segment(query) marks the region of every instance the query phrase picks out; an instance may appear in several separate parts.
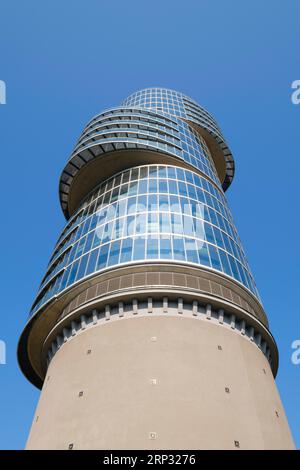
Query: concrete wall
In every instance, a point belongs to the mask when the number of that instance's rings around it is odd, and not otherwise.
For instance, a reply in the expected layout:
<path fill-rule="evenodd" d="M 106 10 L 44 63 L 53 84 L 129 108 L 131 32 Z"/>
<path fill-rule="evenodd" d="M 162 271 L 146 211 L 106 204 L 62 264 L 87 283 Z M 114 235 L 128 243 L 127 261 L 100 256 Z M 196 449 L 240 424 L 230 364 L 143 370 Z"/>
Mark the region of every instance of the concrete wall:
<path fill-rule="evenodd" d="M 267 358 L 255 344 L 224 326 L 205 320 L 197 320 L 184 315 L 178 316 L 155 315 L 150 317 L 136 316 L 114 320 L 85 330 L 63 345 L 55 355 L 50 363 L 28 441 L 26 449 L 68 449 L 71 443 L 75 449 L 290 449 L 295 448 Z"/>

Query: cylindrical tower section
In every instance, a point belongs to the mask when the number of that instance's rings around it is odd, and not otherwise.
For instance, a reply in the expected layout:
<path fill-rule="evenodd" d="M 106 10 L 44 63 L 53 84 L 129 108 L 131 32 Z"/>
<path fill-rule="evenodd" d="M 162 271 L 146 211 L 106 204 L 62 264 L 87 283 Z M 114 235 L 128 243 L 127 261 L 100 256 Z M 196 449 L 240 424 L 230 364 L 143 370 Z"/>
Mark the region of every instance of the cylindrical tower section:
<path fill-rule="evenodd" d="M 172 90 L 153 88 L 134 93 L 117 108 L 110 109 L 96 116 L 88 123 L 62 173 L 60 184 L 60 200 L 67 222 L 58 240 L 19 343 L 19 362 L 24 373 L 42 392 L 27 445 L 28 449 L 135 449 L 168 449 L 293 448 L 293 442 L 274 380 L 278 365 L 278 352 L 224 194 L 234 175 L 233 157 L 217 124 L 210 114 L 188 97 Z"/>

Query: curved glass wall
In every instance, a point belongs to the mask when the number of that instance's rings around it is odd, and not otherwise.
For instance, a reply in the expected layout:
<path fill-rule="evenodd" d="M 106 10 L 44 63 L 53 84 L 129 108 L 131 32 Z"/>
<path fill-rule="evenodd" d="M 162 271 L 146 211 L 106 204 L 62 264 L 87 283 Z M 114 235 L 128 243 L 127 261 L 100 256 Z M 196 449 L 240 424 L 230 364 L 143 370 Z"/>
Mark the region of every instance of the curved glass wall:
<path fill-rule="evenodd" d="M 63 208 L 66 213 L 70 187 L 74 177 L 79 170 L 89 161 L 111 151 L 133 149 L 148 150 L 163 153 L 182 160 L 194 167 L 209 178 L 221 188 L 221 183 L 217 174 L 212 157 L 204 139 L 183 120 L 174 116 L 168 116 L 160 112 L 130 108 L 113 108 L 95 117 L 85 128 L 62 174 L 60 184 L 60 196 Z M 117 158 L 123 158 L 120 154 Z"/>
<path fill-rule="evenodd" d="M 196 102 L 189 97 L 175 90 L 160 88 L 147 88 L 134 93 L 124 100 L 122 104 L 123 106 L 144 108 L 166 113 L 170 116 L 177 116 L 186 121 L 196 125 L 196 126 L 206 130 L 214 139 L 222 151 L 226 164 L 226 176 L 223 182 L 223 189 L 226 190 L 231 183 L 234 173 L 234 161 L 230 150 L 215 119 L 202 107 Z"/>
<path fill-rule="evenodd" d="M 164 112 L 170 115 L 179 117 L 193 121 L 212 131 L 217 134 L 220 139 L 224 139 L 218 126 L 215 120 L 207 111 L 196 102 L 187 96 L 175 90 L 160 88 L 146 88 L 132 94 L 122 102 L 122 106 L 131 107 L 149 108 L 158 112 Z"/>
<path fill-rule="evenodd" d="M 65 227 L 58 241 L 32 310 L 32 314 L 55 295 L 86 277 L 114 266 L 147 261 L 164 261 L 189 264 L 219 271 L 241 283 L 257 297 L 257 291 L 224 195 L 221 189 L 207 179 L 194 172 L 173 166 L 163 165 L 145 165 L 121 172 L 101 184 L 87 197 Z"/>

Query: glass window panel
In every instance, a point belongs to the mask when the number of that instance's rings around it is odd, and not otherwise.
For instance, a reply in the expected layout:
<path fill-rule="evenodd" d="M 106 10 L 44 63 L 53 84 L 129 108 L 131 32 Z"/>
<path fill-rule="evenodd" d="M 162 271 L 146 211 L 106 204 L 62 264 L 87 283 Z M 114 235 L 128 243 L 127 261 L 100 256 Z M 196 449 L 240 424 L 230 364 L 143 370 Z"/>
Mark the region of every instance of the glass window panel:
<path fill-rule="evenodd" d="M 194 229 L 193 218 L 184 214 L 183 215 L 182 220 L 183 218 L 183 231 L 185 235 L 194 237 Z"/>
<path fill-rule="evenodd" d="M 126 220 L 126 218 L 120 218 L 122 219 L 117 219 L 115 223 L 114 232 L 114 238 L 120 238 L 122 235 L 123 230 L 124 220 Z"/>
<path fill-rule="evenodd" d="M 180 195 L 183 196 L 187 196 L 187 190 L 186 183 L 185 183 L 181 181 L 179 181 L 178 184 L 178 190 Z"/>
<path fill-rule="evenodd" d="M 207 265 L 205 266 L 210 266 L 210 262 L 209 255 L 207 247 L 207 244 L 204 242 L 197 240 L 198 254 L 199 254 L 200 264 Z"/>
<path fill-rule="evenodd" d="M 168 237 L 160 237 L 160 258 L 163 259 L 171 259 L 172 257 L 171 243 L 171 239 Z"/>
<path fill-rule="evenodd" d="M 100 249 L 99 256 L 97 264 L 97 270 L 105 268 L 106 266 L 108 254 L 110 244 L 108 242 L 108 244 L 101 246 Z"/>
<path fill-rule="evenodd" d="M 167 174 L 166 173 L 166 167 L 158 167 L 158 176 L 161 178 L 166 178 Z"/>
<path fill-rule="evenodd" d="M 69 262 L 73 261 L 75 255 L 76 249 L 77 251 L 78 244 L 80 242 L 75 243 L 77 244 L 74 244 L 72 248 L 71 248 L 69 260 L 71 261 Z M 85 241 L 84 239 L 83 242 Z"/>
<path fill-rule="evenodd" d="M 139 193 L 142 194 L 147 193 L 147 180 L 140 180 L 139 183 Z"/>
<path fill-rule="evenodd" d="M 88 236 L 87 235 L 87 239 L 84 249 L 84 253 L 88 252 L 91 248 L 93 239 L 95 234 L 94 232 L 90 232 Z"/>
<path fill-rule="evenodd" d="M 104 225 L 101 226 L 96 228 L 95 232 L 95 236 L 93 240 L 92 248 L 94 248 L 100 244 L 102 238 L 104 227 Z"/>
<path fill-rule="evenodd" d="M 213 268 L 220 270 L 222 269 L 221 266 L 217 248 L 211 245 L 208 245 L 210 253 L 211 263 Z"/>
<path fill-rule="evenodd" d="M 214 233 L 216 241 L 216 243 L 219 247 L 223 247 L 223 240 L 221 235 L 221 231 L 218 228 L 214 227 Z"/>
<path fill-rule="evenodd" d="M 185 253 L 183 239 L 180 237 L 173 237 L 173 247 L 174 259 L 181 260 L 185 260 Z"/>
<path fill-rule="evenodd" d="M 132 197 L 128 199 L 127 212 L 127 214 L 131 214 L 136 212 L 136 197 Z"/>
<path fill-rule="evenodd" d="M 137 181 L 135 182 L 131 182 L 129 188 L 128 195 L 132 196 L 137 194 L 138 183 Z"/>
<path fill-rule="evenodd" d="M 178 194 L 178 191 L 177 182 L 173 180 L 169 180 L 169 193 L 172 194 Z"/>
<path fill-rule="evenodd" d="M 215 244 L 215 240 L 212 227 L 211 225 L 205 222 L 205 236 L 207 241 L 211 243 Z"/>
<path fill-rule="evenodd" d="M 82 238 L 81 238 L 77 245 L 77 249 L 76 256 L 79 257 L 83 253 L 83 249 L 87 238 L 86 236 Z M 71 250 L 70 257 L 70 261 L 72 260 L 74 256 L 74 252 L 75 251 Z M 72 251 L 73 251 L 73 257 L 72 255 Z"/>
<path fill-rule="evenodd" d="M 177 179 L 183 181 L 185 180 L 184 171 L 182 169 L 178 168 L 176 168 L 177 175 Z"/>
<path fill-rule="evenodd" d="M 152 193 L 157 193 L 158 186 L 157 181 L 157 179 L 149 179 L 149 192 Z"/>
<path fill-rule="evenodd" d="M 190 183 L 193 183 L 193 174 L 188 171 L 185 171 L 185 173 L 186 181 Z"/>
<path fill-rule="evenodd" d="M 63 275 L 60 288 L 62 291 L 66 286 L 67 281 L 71 268 L 71 264 L 66 270 Z"/>
<path fill-rule="evenodd" d="M 218 225 L 218 222 L 215 211 L 211 209 L 209 209 L 210 217 L 211 221 L 214 225 Z"/>
<path fill-rule="evenodd" d="M 147 195 L 141 195 L 143 196 L 139 196 L 137 202 L 137 209 L 136 207 L 137 212 L 145 212 L 147 209 Z"/>
<path fill-rule="evenodd" d="M 234 278 L 240 281 L 240 277 L 236 264 L 235 259 L 230 255 L 228 255 L 228 257 L 232 271 Z"/>
<path fill-rule="evenodd" d="M 132 251 L 132 238 L 127 238 L 122 241 L 121 255 L 120 260 L 121 264 L 122 263 L 126 262 L 131 261 Z"/>
<path fill-rule="evenodd" d="M 110 252 L 109 255 L 108 266 L 111 266 L 117 264 L 119 259 L 120 250 L 120 246 L 121 242 L 120 241 L 116 241 L 111 244 Z"/>
<path fill-rule="evenodd" d="M 145 238 L 138 237 L 134 239 L 133 259 L 134 260 L 138 260 L 145 259 Z"/>
<path fill-rule="evenodd" d="M 95 271 L 96 262 L 98 254 L 98 250 L 94 250 L 90 253 L 89 258 L 88 265 L 86 271 L 86 275 L 87 275 Z"/>
<path fill-rule="evenodd" d="M 150 179 L 152 177 L 157 177 L 157 167 L 155 166 L 151 166 L 149 169 L 149 175 Z"/>
<path fill-rule="evenodd" d="M 87 263 L 88 259 L 88 254 L 87 254 L 83 256 L 80 261 L 80 265 L 78 271 L 76 279 L 80 279 L 84 276 Z"/>
<path fill-rule="evenodd" d="M 110 201 L 111 203 L 117 200 L 118 199 L 119 191 L 119 187 L 115 188 L 114 188 L 112 192 L 111 201 Z"/>
<path fill-rule="evenodd" d="M 176 175 L 175 168 L 171 167 L 168 167 L 167 169 L 168 177 L 171 178 L 176 179 Z"/>
<path fill-rule="evenodd" d="M 126 214 L 127 200 L 128 199 L 124 199 L 120 201 L 119 200 L 116 209 L 116 217 L 120 217 Z"/>
<path fill-rule="evenodd" d="M 195 263 L 199 263 L 198 254 L 198 252 L 196 242 L 194 239 L 186 238 L 185 239 L 185 244 L 187 259 L 187 261 Z"/>
<path fill-rule="evenodd" d="M 190 185 L 188 185 L 188 191 L 189 197 L 193 199 L 197 199 L 195 187 Z"/>
<path fill-rule="evenodd" d="M 143 213 L 145 214 L 138 214 L 136 217 L 136 234 L 146 233 L 146 222 L 147 214 Z"/>
<path fill-rule="evenodd" d="M 149 195 L 148 198 L 148 210 L 151 211 L 157 211 L 158 209 L 158 196 L 156 195 Z"/>
<path fill-rule="evenodd" d="M 212 200 L 212 196 L 211 198 L 210 194 L 206 193 L 205 195 L 207 203 L 209 206 L 214 207 Z"/>
<path fill-rule="evenodd" d="M 158 231 L 158 214 L 154 212 L 150 212 L 152 213 L 148 213 L 148 232 L 151 233 L 157 233 Z"/>
<path fill-rule="evenodd" d="M 172 212 L 171 216 L 172 232 L 172 233 L 176 234 L 180 234 L 179 235 L 183 233 L 183 227 L 182 218 L 181 214 L 173 214 Z"/>
<path fill-rule="evenodd" d="M 210 219 L 208 207 L 205 204 L 203 207 L 204 217 L 204 219 L 209 222 L 210 222 Z"/>
<path fill-rule="evenodd" d="M 230 266 L 226 252 L 222 250 L 219 250 L 219 253 L 224 272 L 229 275 L 232 276 L 232 274 Z"/>
<path fill-rule="evenodd" d="M 110 241 L 111 238 L 114 221 L 111 222 L 107 223 L 106 223 L 103 230 L 102 244 L 106 243 L 106 242 Z"/>
<path fill-rule="evenodd" d="M 120 189 L 120 197 L 123 196 L 125 196 L 127 194 L 128 190 L 128 184 L 123 184 Z"/>
<path fill-rule="evenodd" d="M 159 214 L 160 222 L 160 233 L 171 233 L 170 220 L 170 215 L 167 213 L 161 213 Z"/>
<path fill-rule="evenodd" d="M 125 218 L 124 219 L 124 227 L 123 236 L 126 237 L 133 235 L 134 235 L 135 231 L 135 226 L 136 218 L 137 217 L 132 215 Z"/>
<path fill-rule="evenodd" d="M 179 198 L 180 202 L 180 209 L 183 214 L 190 215 L 191 213 L 190 205 L 189 204 L 189 200 L 187 198 L 181 197 Z"/>
<path fill-rule="evenodd" d="M 148 177 L 148 169 L 147 167 L 143 167 L 141 168 L 140 169 L 140 179 L 143 179 Z"/>
<path fill-rule="evenodd" d="M 78 259 L 73 265 L 70 272 L 69 278 L 67 284 L 68 286 L 74 283 L 76 276 L 79 264 L 79 263 Z"/>
<path fill-rule="evenodd" d="M 137 168 L 135 168 L 131 170 L 131 180 L 135 180 L 138 179 L 139 171 L 139 169 Z"/>
<path fill-rule="evenodd" d="M 180 203 L 179 205 L 179 200 L 178 196 L 170 195 L 170 208 L 171 212 L 181 212 Z"/>
<path fill-rule="evenodd" d="M 242 280 L 242 281 L 247 287 L 247 282 L 244 269 L 242 265 L 238 262 L 237 261 L 237 265 L 239 269 L 240 276 Z"/>
<path fill-rule="evenodd" d="M 147 244 L 147 259 L 158 259 L 158 238 L 152 237 L 148 237 Z"/>
<path fill-rule="evenodd" d="M 169 211 L 169 200 L 168 195 L 159 195 L 159 210 L 162 211 Z"/>
<path fill-rule="evenodd" d="M 98 220 L 98 215 L 97 213 L 93 215 L 90 227 L 90 230 L 94 230 L 96 228 Z"/>
<path fill-rule="evenodd" d="M 159 192 L 162 193 L 167 193 L 168 191 L 168 189 L 167 180 L 161 180 L 160 178 L 159 183 Z"/>

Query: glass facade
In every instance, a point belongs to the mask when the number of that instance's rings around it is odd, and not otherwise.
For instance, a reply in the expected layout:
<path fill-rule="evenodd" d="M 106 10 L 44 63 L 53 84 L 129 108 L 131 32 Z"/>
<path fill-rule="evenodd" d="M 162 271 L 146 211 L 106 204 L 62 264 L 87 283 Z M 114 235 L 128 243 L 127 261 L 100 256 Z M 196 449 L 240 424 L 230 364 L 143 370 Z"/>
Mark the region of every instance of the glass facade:
<path fill-rule="evenodd" d="M 173 90 L 159 89 L 154 88 L 136 92 L 124 101 L 122 107 L 110 109 L 94 117 L 86 126 L 61 176 L 60 189 L 61 204 L 64 212 L 68 217 L 67 205 L 70 187 L 75 176 L 88 162 L 109 152 L 120 150 L 137 149 L 163 153 L 185 162 L 201 172 L 217 185 L 226 189 L 232 180 L 234 168 L 232 155 L 215 121 L 210 114 L 191 99 Z M 203 129 L 211 135 L 222 151 L 226 164 L 226 179 L 221 183 L 219 179 L 209 150 L 204 139 L 196 129 Z M 118 158 L 123 158 L 120 153 Z"/>
<path fill-rule="evenodd" d="M 62 207 L 68 221 L 59 238 L 32 308 L 31 314 L 35 313 L 55 296 L 93 274 L 121 265 L 150 262 L 179 263 L 216 271 L 237 281 L 258 298 L 258 293 L 223 192 L 232 180 L 234 168 L 232 155 L 214 118 L 193 100 L 177 91 L 159 88 L 148 88 L 134 93 L 124 100 L 120 107 L 111 108 L 92 118 L 85 127 L 62 173 L 60 183 L 60 196 Z M 112 158 L 123 159 L 129 150 L 139 150 L 143 158 L 142 165 L 128 168 L 116 173 L 96 187 L 80 203 L 74 213 L 69 214 L 68 202 L 72 185 L 76 176 L 89 162 L 110 152 Z M 214 162 L 216 151 L 227 167 L 221 179 Z M 161 164 L 151 162 L 150 153 L 159 152 Z"/>
<path fill-rule="evenodd" d="M 167 165 L 147 165 L 132 168 L 119 173 L 101 184 L 86 198 L 67 224 L 59 238 L 33 307 L 33 313 L 55 295 L 86 277 L 114 266 L 147 261 L 165 261 L 169 263 L 184 263 L 219 271 L 241 283 L 255 295 L 257 295 L 256 287 L 247 262 L 222 189 L 207 178 L 193 171 Z"/>

